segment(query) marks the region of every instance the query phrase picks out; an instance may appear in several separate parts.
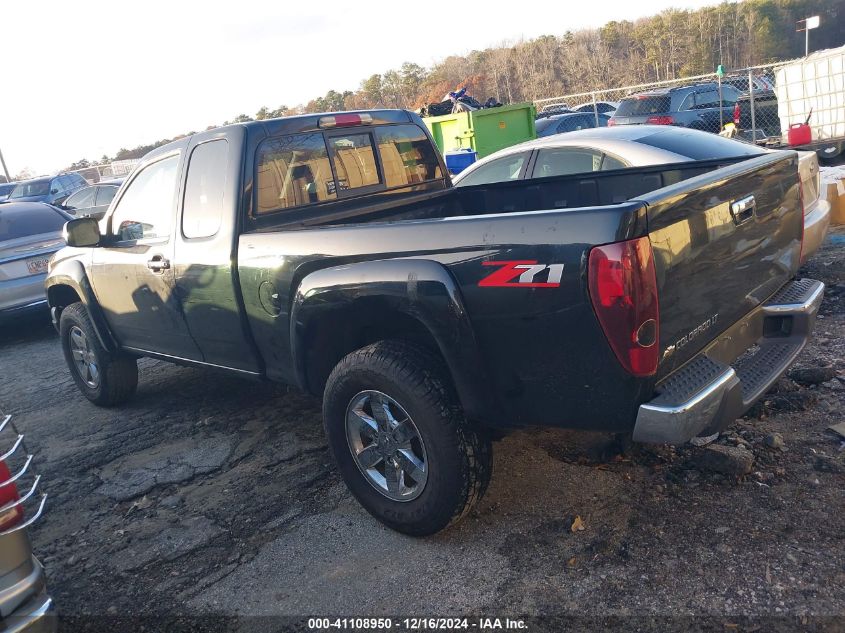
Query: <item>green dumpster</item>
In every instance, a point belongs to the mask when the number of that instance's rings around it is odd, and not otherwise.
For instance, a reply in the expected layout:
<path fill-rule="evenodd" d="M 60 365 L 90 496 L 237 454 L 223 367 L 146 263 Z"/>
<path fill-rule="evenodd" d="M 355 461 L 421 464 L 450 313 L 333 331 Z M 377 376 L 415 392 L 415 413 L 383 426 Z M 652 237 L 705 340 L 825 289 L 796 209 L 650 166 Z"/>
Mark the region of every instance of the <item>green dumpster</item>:
<path fill-rule="evenodd" d="M 427 117 L 423 119 L 441 153 L 460 148 L 471 148 L 477 152 L 479 159 L 505 147 L 536 138 L 535 121 L 536 109 L 531 102 L 512 105 L 433 117 Z"/>

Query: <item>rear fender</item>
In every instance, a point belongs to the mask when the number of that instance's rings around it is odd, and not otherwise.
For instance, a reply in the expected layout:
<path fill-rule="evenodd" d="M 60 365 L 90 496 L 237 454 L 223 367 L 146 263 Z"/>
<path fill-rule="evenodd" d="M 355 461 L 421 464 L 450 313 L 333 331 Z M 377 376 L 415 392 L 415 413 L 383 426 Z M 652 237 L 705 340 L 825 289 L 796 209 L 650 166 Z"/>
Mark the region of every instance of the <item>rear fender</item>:
<path fill-rule="evenodd" d="M 72 259 L 56 263 L 45 280 L 48 301 L 53 317 L 54 325 L 58 330 L 60 311 L 68 305 L 61 300 L 65 290 L 69 288 L 77 295 L 88 311 L 90 317 L 101 345 L 110 352 L 116 352 L 120 348 L 112 335 L 102 311 L 98 303 L 82 262 Z"/>
<path fill-rule="evenodd" d="M 299 285 L 292 308 L 290 326 L 294 366 L 300 386 L 308 388 L 305 345 L 307 333 L 314 319 L 332 313 L 342 316 L 344 311 L 352 310 L 365 299 L 378 299 L 391 310 L 403 313 L 419 321 L 432 336 L 448 366 L 456 390 L 466 413 L 471 419 L 484 419 L 486 410 L 491 402 L 483 370 L 484 366 L 463 301 L 455 281 L 442 265 L 428 260 L 402 259 L 364 262 L 324 269 L 307 275 Z"/>

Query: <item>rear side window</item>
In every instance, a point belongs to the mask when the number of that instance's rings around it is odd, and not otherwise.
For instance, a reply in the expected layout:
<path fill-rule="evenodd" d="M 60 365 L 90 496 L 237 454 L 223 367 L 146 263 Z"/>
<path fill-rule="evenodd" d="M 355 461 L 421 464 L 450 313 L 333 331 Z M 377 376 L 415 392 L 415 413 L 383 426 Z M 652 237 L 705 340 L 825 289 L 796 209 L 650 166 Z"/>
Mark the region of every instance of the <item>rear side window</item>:
<path fill-rule="evenodd" d="M 533 178 L 541 178 L 597 171 L 601 169 L 603 153 L 580 148 L 557 148 L 539 150 L 533 174 Z"/>
<path fill-rule="evenodd" d="M 385 186 L 390 187 L 404 186 L 442 178 L 442 172 L 432 144 L 421 129 L 414 125 L 397 125 L 395 126 L 381 126 L 375 129 L 376 138 L 384 172 Z"/>
<path fill-rule="evenodd" d="M 642 95 L 640 96 L 627 98 L 622 100 L 619 107 L 615 113 L 616 117 L 635 116 L 643 116 L 661 113 L 670 112 L 671 100 L 670 95 Z"/>
<path fill-rule="evenodd" d="M 286 136 L 268 139 L 262 142 L 258 149 L 256 183 L 256 210 L 258 214 L 336 199 L 337 193 L 325 142 L 321 133 Z"/>
<path fill-rule="evenodd" d="M 376 164 L 375 154 L 370 133 L 357 133 L 340 136 L 331 136 L 328 141 L 332 150 L 337 178 L 337 187 L 339 192 L 376 185 L 380 182 Z"/>
<path fill-rule="evenodd" d="M 0 242 L 35 235 L 60 231 L 67 219 L 57 211 L 48 207 L 27 208 L 22 210 L 5 208 L 3 204 L 0 208 Z"/>
<path fill-rule="evenodd" d="M 97 187 L 96 200 L 96 206 L 102 206 L 109 205 L 113 199 L 119 187 L 108 185 Z"/>
<path fill-rule="evenodd" d="M 194 149 L 191 155 L 188 169 L 183 207 L 182 231 L 186 238 L 202 238 L 214 236 L 220 228 L 224 209 L 223 202 L 227 171 L 228 142 L 221 139 L 201 144 Z"/>
<path fill-rule="evenodd" d="M 75 193 L 65 201 L 64 206 L 68 209 L 77 209 L 86 208 L 94 206 L 94 197 L 95 189 L 94 187 L 90 187 Z"/>
<path fill-rule="evenodd" d="M 636 142 L 676 153 L 694 160 L 701 160 L 727 158 L 748 155 L 764 154 L 764 150 L 760 149 L 753 145 L 719 136 L 719 135 L 673 128 L 638 138 Z"/>

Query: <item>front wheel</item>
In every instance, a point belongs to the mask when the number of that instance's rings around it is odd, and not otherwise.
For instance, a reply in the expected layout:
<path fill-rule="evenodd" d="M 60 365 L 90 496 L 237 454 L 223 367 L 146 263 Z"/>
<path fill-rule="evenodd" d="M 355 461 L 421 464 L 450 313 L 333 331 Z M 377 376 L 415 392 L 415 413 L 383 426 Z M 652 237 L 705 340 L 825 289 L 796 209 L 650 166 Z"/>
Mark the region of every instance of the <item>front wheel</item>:
<path fill-rule="evenodd" d="M 62 310 L 60 321 L 60 336 L 63 352 L 72 376 L 78 388 L 90 401 L 99 406 L 108 407 L 124 402 L 133 396 L 137 388 L 138 376 L 137 363 L 135 358 L 121 353 L 111 354 L 101 345 L 86 308 L 82 303 L 75 303 Z"/>
<path fill-rule="evenodd" d="M 464 417 L 440 359 L 421 347 L 398 341 L 381 341 L 347 355 L 330 374 L 324 394 L 324 423 L 329 443 L 341 473 L 349 489 L 366 510 L 388 527 L 410 535 L 423 536 L 437 532 L 462 518 L 485 491 L 491 475 L 492 461 L 489 437 L 470 426 Z"/>

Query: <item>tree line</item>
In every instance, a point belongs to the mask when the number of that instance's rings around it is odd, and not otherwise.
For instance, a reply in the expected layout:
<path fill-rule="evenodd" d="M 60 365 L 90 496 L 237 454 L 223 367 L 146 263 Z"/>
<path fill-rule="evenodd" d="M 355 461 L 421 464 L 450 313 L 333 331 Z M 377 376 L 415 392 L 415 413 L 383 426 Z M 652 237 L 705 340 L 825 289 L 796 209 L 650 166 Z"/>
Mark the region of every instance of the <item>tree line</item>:
<path fill-rule="evenodd" d="M 329 90 L 325 95 L 296 106 L 262 107 L 253 115 L 241 114 L 221 125 L 307 113 L 374 108 L 416 108 L 441 100 L 449 91 L 464 87 L 481 102 L 492 96 L 502 103 L 514 103 L 574 93 L 712 73 L 720 63 L 727 71 L 800 57 L 804 55 L 804 34 L 796 32 L 796 21 L 819 14 L 821 26 L 810 33 L 811 51 L 845 44 L 845 0 L 743 0 L 691 10 L 670 9 L 635 21 L 610 21 L 600 28 L 584 29 L 507 43 L 462 55 L 451 55 L 429 68 L 407 61 L 401 67 L 363 79 L 356 91 Z M 73 167 L 140 157 L 158 146 L 194 133 L 190 133 L 129 149 L 121 148 L 113 157 L 105 156 L 94 163 L 79 160 Z"/>

